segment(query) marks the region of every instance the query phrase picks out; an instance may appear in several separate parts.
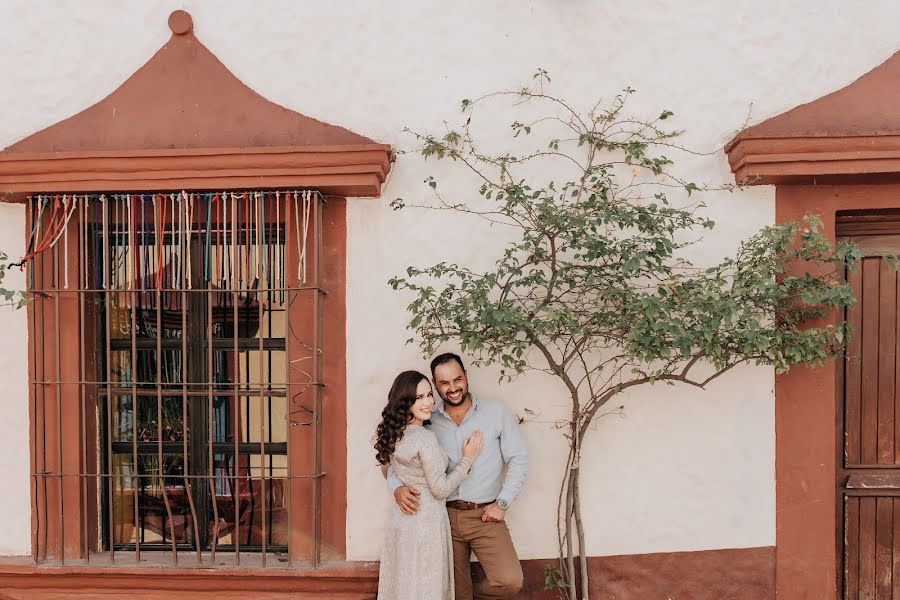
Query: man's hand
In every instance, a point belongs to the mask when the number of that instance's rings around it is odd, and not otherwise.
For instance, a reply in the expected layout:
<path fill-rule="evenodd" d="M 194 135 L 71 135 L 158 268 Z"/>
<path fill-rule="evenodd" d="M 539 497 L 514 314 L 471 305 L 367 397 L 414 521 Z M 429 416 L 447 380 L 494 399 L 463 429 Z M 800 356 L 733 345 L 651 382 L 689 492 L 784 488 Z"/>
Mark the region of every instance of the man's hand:
<path fill-rule="evenodd" d="M 481 520 L 484 522 L 504 522 L 506 511 L 500 508 L 496 502 L 490 504 L 486 507 Z"/>
<path fill-rule="evenodd" d="M 409 515 L 413 515 L 418 511 L 419 505 L 419 498 L 420 492 L 413 488 L 406 486 L 399 486 L 394 492 L 395 501 L 403 513 Z"/>

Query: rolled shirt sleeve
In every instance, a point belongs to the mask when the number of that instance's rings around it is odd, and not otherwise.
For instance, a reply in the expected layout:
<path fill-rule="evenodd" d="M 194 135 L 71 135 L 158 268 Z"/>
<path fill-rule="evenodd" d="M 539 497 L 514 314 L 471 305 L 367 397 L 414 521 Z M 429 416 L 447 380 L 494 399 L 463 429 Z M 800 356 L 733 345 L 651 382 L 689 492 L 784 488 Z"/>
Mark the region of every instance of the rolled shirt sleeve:
<path fill-rule="evenodd" d="M 498 498 L 511 503 L 518 497 L 527 475 L 529 463 L 527 448 L 519 430 L 517 421 L 505 406 L 502 410 L 502 417 L 500 440 L 500 447 L 503 458 L 507 465 L 507 469 Z"/>

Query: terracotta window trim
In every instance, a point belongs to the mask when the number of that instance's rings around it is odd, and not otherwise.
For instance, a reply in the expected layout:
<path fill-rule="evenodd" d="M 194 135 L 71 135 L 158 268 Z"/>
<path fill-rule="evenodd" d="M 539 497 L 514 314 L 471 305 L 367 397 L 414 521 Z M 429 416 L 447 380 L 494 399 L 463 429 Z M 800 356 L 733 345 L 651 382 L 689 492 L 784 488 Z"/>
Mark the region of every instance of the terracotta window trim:
<path fill-rule="evenodd" d="M 105 98 L 77 114 L 17 142 L 0 153 L 0 201 L 23 202 L 29 194 L 56 193 L 144 192 L 173 190 L 316 189 L 327 198 L 322 221 L 322 242 L 325 265 L 322 286 L 329 291 L 323 302 L 322 360 L 323 404 L 322 486 L 323 564 L 316 569 L 297 567 L 292 571 L 243 568 L 231 572 L 220 568 L 164 569 L 121 564 L 102 566 L 97 560 L 85 565 L 81 542 L 97 530 L 68 518 L 64 526 L 66 566 L 34 565 L 32 560 L 0 559 L 0 589 L 14 598 L 58 597 L 59 590 L 122 585 L 158 589 L 165 570 L 180 589 L 220 589 L 224 584 L 239 592 L 272 590 L 296 593 L 305 589 L 338 590 L 342 598 L 372 597 L 377 576 L 371 564 L 350 564 L 342 576 L 338 571 L 346 554 L 347 458 L 346 435 L 346 197 L 378 197 L 392 164 L 392 148 L 338 126 L 325 123 L 270 102 L 242 83 L 194 36 L 191 16 L 177 10 L 168 18 L 172 36 L 146 64 Z M 78 440 L 51 427 L 46 430 L 46 452 L 55 457 L 61 444 L 67 448 Z M 65 490 L 64 501 L 77 503 L 70 514 L 81 514 L 81 496 Z M 35 395 L 32 388 L 28 399 L 33 428 Z M 78 473 L 78 451 L 63 458 L 75 462 L 72 471 Z M 29 378 L 34 381 L 34 360 L 29 361 Z M 37 456 L 30 442 L 32 473 Z M 303 534 L 292 530 L 292 545 Z M 53 548 L 59 539 L 49 539 L 47 546 Z M 31 336 L 28 352 L 36 350 Z M 33 508 L 32 519 L 40 517 Z"/>
<path fill-rule="evenodd" d="M 760 138 L 739 136 L 726 147 L 731 169 L 737 181 L 753 184 L 818 184 L 845 181 L 850 177 L 861 178 L 900 172 L 900 136 L 873 136 Z"/>
<path fill-rule="evenodd" d="M 102 546 L 97 539 L 99 510 L 92 484 L 101 484 L 98 468 L 96 397 L 89 384 L 37 383 L 50 381 L 79 382 L 95 370 L 95 348 L 83 346 L 81 328 L 93 329 L 92 311 L 84 312 L 75 290 L 54 290 L 46 264 L 61 264 L 58 245 L 51 256 L 36 255 L 34 287 L 43 291 L 40 298 L 28 305 L 30 385 L 32 508 L 32 545 L 34 561 L 52 564 L 96 561 Z M 319 339 L 315 346 L 320 349 L 316 382 L 316 427 L 289 427 L 288 433 L 294 449 L 288 457 L 298 477 L 290 481 L 290 504 L 289 559 L 301 568 L 344 559 L 346 538 L 345 272 L 346 250 L 346 200 L 333 197 L 322 204 L 314 222 L 317 233 L 308 242 L 320 248 L 311 250 L 316 265 L 322 260 L 318 287 L 309 294 L 301 294 L 288 305 L 292 335 L 306 340 Z M 74 220 L 69 225 L 69 263 L 79 264 L 79 223 Z M 288 390 L 308 387 L 303 370 L 290 369 L 285 374 Z M 290 241 L 287 251 L 288 272 L 299 263 L 297 245 Z M 134 559 L 122 558 L 115 564 L 134 565 Z M 311 480 L 303 474 L 315 472 L 324 474 Z M 288 340 L 288 357 L 297 342 Z M 322 319 L 306 319 L 307 314 L 320 314 Z M 309 449 L 316 448 L 317 464 Z M 322 502 L 302 500 L 313 496 Z M 231 551 L 219 551 L 227 558 Z"/>
<path fill-rule="evenodd" d="M 207 599 L 260 597 L 269 598 L 281 597 L 299 599 L 328 597 L 344 600 L 360 600 L 373 598 L 377 591 L 378 568 L 376 563 L 362 562 L 337 562 L 315 569 L 301 570 L 236 568 L 206 568 L 200 569 L 81 566 L 51 567 L 36 566 L 21 557 L 0 557 L 0 589 L 5 597 L 14 600 L 55 600 L 62 594 L 72 597 L 96 597 L 115 593 L 134 598 L 159 598 L 161 594 L 190 593 L 191 597 Z M 77 596 L 71 596 L 77 590 Z"/>
<path fill-rule="evenodd" d="M 391 147 L 380 143 L 354 146 L 330 147 L 220 148 L 155 149 L 129 152 L 105 151 L 42 153 L 0 153 L 0 191 L 6 201 L 23 202 L 29 192 L 60 193 L 139 191 L 159 191 L 175 189 L 314 188 L 326 195 L 349 197 L 377 197 L 390 167 Z"/>

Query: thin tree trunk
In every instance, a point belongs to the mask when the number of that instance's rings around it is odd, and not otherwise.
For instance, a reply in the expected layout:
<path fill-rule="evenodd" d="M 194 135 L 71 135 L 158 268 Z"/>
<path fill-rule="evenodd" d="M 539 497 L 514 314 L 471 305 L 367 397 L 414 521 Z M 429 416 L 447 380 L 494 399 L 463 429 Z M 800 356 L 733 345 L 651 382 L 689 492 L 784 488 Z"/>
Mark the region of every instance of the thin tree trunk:
<path fill-rule="evenodd" d="M 573 499 L 574 517 L 578 540 L 579 562 L 580 571 L 582 600 L 589 600 L 589 576 L 588 572 L 586 543 L 581 514 L 580 489 L 580 469 L 574 469 L 572 475 L 573 479 L 572 484 L 574 487 Z"/>
<path fill-rule="evenodd" d="M 573 491 L 572 496 L 572 506 L 574 522 L 574 532 L 578 537 L 578 547 L 582 600 L 589 600 L 589 577 L 587 568 L 586 543 L 581 515 L 580 488 L 580 464 L 582 445 L 580 414 L 578 409 L 579 405 L 576 399 L 574 399 L 576 409 L 572 418 L 573 426 L 572 445 L 573 455 L 572 468 L 570 474 L 570 487 Z M 570 533 L 573 528 L 570 524 Z"/>
<path fill-rule="evenodd" d="M 569 471 L 574 457 L 571 445 L 563 477 L 561 478 L 557 507 L 558 564 L 558 572 L 561 577 L 562 585 L 556 590 L 560 598 L 564 600 L 578 600 L 571 595 L 569 583 L 570 574 L 567 557 L 573 555 L 572 546 L 568 533 L 567 520 L 570 510 L 570 503 L 571 495 L 569 491 Z"/>
<path fill-rule="evenodd" d="M 567 551 L 566 554 L 566 577 L 567 593 L 569 600 L 577 600 L 577 594 L 575 584 L 575 574 L 574 555 L 572 533 L 572 521 L 574 493 L 572 486 L 571 469 L 565 479 L 567 488 L 566 492 L 565 515 L 563 526 L 565 531 Z"/>

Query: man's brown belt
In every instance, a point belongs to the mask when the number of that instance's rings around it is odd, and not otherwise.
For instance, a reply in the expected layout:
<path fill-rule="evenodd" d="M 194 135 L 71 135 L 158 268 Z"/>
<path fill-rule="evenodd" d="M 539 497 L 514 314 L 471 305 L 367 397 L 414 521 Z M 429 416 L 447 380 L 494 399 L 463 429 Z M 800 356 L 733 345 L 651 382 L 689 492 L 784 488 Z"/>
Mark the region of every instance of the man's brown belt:
<path fill-rule="evenodd" d="M 493 503 L 493 501 L 489 502 L 479 503 L 465 501 L 459 500 L 455 500 L 446 502 L 446 507 L 458 510 L 471 510 L 483 508 Z"/>

